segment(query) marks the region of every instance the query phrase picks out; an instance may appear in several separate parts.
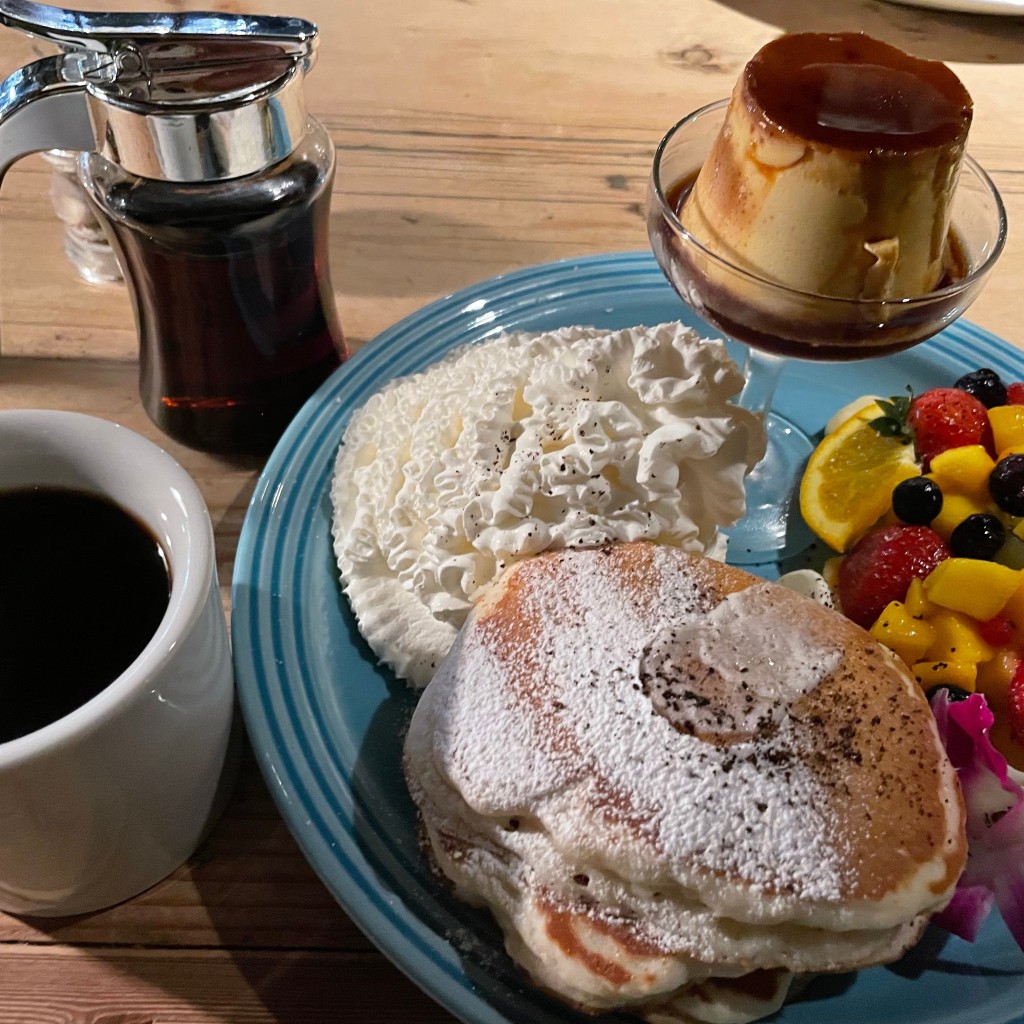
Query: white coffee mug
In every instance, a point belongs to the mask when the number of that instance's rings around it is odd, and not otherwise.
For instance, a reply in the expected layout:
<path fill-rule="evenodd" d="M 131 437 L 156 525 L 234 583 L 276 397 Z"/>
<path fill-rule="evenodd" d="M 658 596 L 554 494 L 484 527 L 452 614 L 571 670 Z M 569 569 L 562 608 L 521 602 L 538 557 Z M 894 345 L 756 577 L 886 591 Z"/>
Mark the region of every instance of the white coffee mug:
<path fill-rule="evenodd" d="M 233 776 L 233 683 L 227 632 L 217 579 L 213 532 L 207 508 L 194 481 L 168 453 L 131 430 L 94 417 L 59 411 L 0 411 L 0 491 L 36 486 L 69 488 L 105 496 L 144 524 L 163 548 L 171 574 L 169 604 L 155 633 L 128 668 L 87 703 L 35 731 L 0 744 L 0 909 L 17 914 L 55 916 L 93 911 L 127 899 L 160 881 L 191 855 L 219 813 Z M 46 642 L 47 622 L 39 623 L 41 642 Z"/>

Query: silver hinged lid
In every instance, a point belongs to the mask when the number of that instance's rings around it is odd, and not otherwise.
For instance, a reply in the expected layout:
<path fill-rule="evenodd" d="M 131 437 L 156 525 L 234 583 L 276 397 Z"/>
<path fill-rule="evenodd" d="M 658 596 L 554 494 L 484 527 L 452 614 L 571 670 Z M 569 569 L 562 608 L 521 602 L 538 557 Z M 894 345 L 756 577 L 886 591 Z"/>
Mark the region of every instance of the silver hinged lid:
<path fill-rule="evenodd" d="M 295 149 L 306 128 L 303 77 L 314 63 L 317 28 L 303 19 L 190 12 L 177 14 L 91 14 L 50 7 L 24 0 L 0 0 L 0 23 L 57 42 L 64 52 L 21 68 L 0 87 L 0 177 L 14 159 L 37 148 L 93 149 L 137 176 L 181 182 L 222 180 L 255 173 L 281 160 Z"/>

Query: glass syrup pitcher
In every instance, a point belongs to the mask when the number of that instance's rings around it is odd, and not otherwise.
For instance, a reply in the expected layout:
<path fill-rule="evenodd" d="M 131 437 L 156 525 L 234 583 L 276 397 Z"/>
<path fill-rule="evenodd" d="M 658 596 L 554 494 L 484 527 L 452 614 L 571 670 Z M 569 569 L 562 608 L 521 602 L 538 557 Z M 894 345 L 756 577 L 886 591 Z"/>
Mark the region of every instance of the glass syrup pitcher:
<path fill-rule="evenodd" d="M 19 0 L 0 0 L 0 24 L 58 43 L 62 50 L 17 70 L 0 86 L 0 180 L 12 162 L 29 152 L 56 149 L 80 151 L 77 175 L 119 260 L 133 304 L 139 339 L 139 387 L 146 413 L 168 435 L 192 447 L 215 452 L 263 454 L 270 449 L 301 405 L 347 355 L 329 276 L 328 233 L 335 150 L 324 128 L 306 111 L 302 84 L 315 59 L 317 27 L 298 18 L 212 13 L 85 13 Z"/>

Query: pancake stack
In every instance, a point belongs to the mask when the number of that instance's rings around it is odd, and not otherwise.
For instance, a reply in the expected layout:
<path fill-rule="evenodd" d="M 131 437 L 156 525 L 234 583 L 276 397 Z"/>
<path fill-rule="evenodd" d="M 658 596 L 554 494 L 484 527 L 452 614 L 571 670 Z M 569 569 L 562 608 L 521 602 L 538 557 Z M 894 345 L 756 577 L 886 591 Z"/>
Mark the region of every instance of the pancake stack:
<path fill-rule="evenodd" d="M 588 1012 L 625 1008 L 652 1022 L 747 1022 L 772 1012 L 784 1002 L 794 976 L 852 969 L 895 959 L 919 938 L 930 914 L 947 903 L 966 860 L 964 812 L 955 774 L 944 754 L 926 700 L 898 661 L 858 627 L 809 599 L 713 560 L 669 547 L 639 542 L 543 554 L 511 567 L 477 606 L 416 708 L 405 746 L 405 775 L 421 816 L 430 856 L 461 899 L 491 909 L 504 931 L 508 951 L 539 987 Z"/>

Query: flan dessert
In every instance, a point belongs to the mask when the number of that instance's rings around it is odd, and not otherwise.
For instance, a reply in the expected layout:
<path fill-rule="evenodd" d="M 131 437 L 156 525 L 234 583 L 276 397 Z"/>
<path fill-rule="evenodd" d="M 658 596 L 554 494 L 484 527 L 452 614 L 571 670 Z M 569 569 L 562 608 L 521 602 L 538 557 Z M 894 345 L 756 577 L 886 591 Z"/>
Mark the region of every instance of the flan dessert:
<path fill-rule="evenodd" d="M 406 739 L 404 765 L 431 857 L 460 898 L 494 912 L 509 952 L 539 987 L 590 1013 L 621 1008 L 657 1024 L 751 1021 L 777 1010 L 799 977 L 892 961 L 917 940 L 931 913 L 948 903 L 967 856 L 961 795 L 924 696 L 898 660 L 854 624 L 799 594 L 711 559 L 670 546 L 633 542 L 543 554 L 514 565 L 483 596 L 417 705 Z"/>
<path fill-rule="evenodd" d="M 956 75 L 941 62 L 920 59 L 861 33 L 783 35 L 763 47 L 748 63 L 734 88 L 721 131 L 678 213 L 683 227 L 715 254 L 763 278 L 806 292 L 842 298 L 895 299 L 927 293 L 956 271 L 957 252 L 950 242 L 951 203 L 971 122 L 973 101 Z"/>

